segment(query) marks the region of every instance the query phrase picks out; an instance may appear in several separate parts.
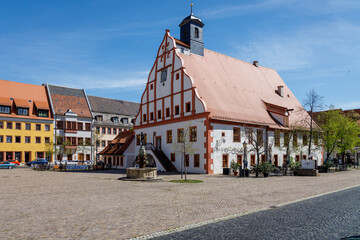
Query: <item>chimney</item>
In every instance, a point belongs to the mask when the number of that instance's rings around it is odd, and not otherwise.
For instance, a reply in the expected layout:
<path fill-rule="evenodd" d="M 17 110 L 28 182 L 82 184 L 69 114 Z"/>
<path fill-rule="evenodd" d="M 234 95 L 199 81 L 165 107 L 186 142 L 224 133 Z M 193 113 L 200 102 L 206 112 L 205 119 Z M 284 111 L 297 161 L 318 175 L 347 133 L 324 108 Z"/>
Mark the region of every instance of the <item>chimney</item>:
<path fill-rule="evenodd" d="M 282 98 L 284 96 L 283 87 L 284 86 L 278 86 L 278 93 Z"/>
<path fill-rule="evenodd" d="M 258 61 L 253 61 L 253 65 L 256 67 L 258 67 Z"/>

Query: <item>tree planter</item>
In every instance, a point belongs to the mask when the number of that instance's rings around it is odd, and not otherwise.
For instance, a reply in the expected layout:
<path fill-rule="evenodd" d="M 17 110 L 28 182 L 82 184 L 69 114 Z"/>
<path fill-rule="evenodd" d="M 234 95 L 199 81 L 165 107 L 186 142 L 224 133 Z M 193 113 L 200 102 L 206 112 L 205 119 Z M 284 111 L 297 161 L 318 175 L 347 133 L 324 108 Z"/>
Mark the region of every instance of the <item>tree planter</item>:
<path fill-rule="evenodd" d="M 268 177 L 269 173 L 263 173 L 263 174 L 265 178 Z"/>
<path fill-rule="evenodd" d="M 234 175 L 237 176 L 238 174 L 238 172 L 234 172 Z"/>
<path fill-rule="evenodd" d="M 223 175 L 230 175 L 230 168 L 223 168 Z"/>
<path fill-rule="evenodd" d="M 250 170 L 246 169 L 245 172 L 245 177 L 249 177 L 250 173 Z"/>

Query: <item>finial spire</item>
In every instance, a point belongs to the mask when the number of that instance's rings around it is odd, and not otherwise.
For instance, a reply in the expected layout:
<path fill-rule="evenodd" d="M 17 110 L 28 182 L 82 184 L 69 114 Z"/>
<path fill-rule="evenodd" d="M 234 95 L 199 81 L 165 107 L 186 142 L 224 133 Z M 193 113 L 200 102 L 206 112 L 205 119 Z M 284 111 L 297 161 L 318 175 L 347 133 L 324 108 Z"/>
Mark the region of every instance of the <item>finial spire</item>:
<path fill-rule="evenodd" d="M 193 2 L 191 2 L 191 15 L 193 15 Z"/>

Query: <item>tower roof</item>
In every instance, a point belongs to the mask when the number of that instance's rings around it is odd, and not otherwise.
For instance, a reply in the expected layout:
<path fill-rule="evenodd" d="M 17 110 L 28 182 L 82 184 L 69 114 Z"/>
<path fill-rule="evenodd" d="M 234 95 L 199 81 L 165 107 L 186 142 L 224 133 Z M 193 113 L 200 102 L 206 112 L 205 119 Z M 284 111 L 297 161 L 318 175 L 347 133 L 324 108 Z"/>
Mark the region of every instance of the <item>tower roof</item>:
<path fill-rule="evenodd" d="M 183 20 L 179 25 L 180 27 L 188 23 L 189 22 L 193 22 L 201 26 L 202 28 L 204 25 L 204 24 L 201 20 L 201 19 L 195 16 L 191 13 L 190 15 L 183 19 Z"/>

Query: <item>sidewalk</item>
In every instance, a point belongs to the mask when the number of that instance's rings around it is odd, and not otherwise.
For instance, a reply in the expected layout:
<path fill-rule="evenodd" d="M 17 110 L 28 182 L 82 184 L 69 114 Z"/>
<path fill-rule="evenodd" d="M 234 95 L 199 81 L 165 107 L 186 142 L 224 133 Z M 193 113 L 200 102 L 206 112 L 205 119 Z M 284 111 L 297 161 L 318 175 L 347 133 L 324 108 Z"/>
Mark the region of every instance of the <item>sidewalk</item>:
<path fill-rule="evenodd" d="M 156 182 L 136 182 L 120 181 L 116 179 L 125 176 L 116 171 L 100 172 L 49 172 L 34 171 L 28 168 L 16 168 L 18 169 L 0 171 L 0 221 L 4 223 L 0 232 L 0 239 L 7 238 L 36 239 L 40 238 L 53 239 L 124 239 L 226 216 L 263 208 L 360 184 L 360 170 L 323 174 L 319 177 L 303 177 L 289 176 L 262 178 L 239 178 L 220 175 L 189 175 L 189 179 L 203 180 L 203 183 L 189 184 L 169 183 L 170 179 L 179 179 L 180 175 L 161 175 L 162 181 Z"/>

